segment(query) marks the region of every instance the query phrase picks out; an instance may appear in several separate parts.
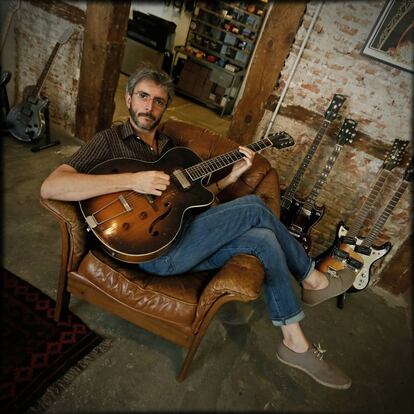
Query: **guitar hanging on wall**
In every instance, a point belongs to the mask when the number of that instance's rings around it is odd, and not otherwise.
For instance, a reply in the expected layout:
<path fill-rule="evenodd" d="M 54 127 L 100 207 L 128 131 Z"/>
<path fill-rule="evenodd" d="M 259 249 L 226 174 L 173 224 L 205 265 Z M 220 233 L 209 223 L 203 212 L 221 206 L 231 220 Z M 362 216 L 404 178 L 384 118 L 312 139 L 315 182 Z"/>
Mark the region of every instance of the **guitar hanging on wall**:
<path fill-rule="evenodd" d="M 69 39 L 73 33 L 73 29 L 67 29 L 60 37 L 53 49 L 51 54 L 36 84 L 32 85 L 26 87 L 23 93 L 23 101 L 19 104 L 11 108 L 7 116 L 7 127 L 12 136 L 21 141 L 26 142 L 32 142 L 38 140 L 45 132 L 45 118 L 44 114 L 49 101 L 46 97 L 42 97 L 40 93 L 53 62 L 56 55 L 61 45 L 65 44 Z"/>
<path fill-rule="evenodd" d="M 209 207 L 214 200 L 214 195 L 204 187 L 204 180 L 214 173 L 235 163 L 244 157 L 238 149 L 203 162 L 190 148 L 176 147 L 169 150 L 157 162 L 146 162 L 133 159 L 122 158 L 106 161 L 94 167 L 89 173 L 102 174 L 159 170 L 164 171 L 171 176 L 171 183 L 163 193 L 157 197 L 132 191 L 117 192 L 80 201 L 80 208 L 88 227 L 101 243 L 103 248 L 115 258 L 128 263 L 139 263 L 153 259 L 165 252 L 179 234 L 185 215 L 196 210 Z M 284 132 L 273 134 L 257 142 L 246 146 L 256 152 L 270 147 L 285 148 L 294 144 L 294 139 Z"/>
<path fill-rule="evenodd" d="M 335 94 L 324 115 L 324 120 L 319 130 L 294 177 L 285 191 L 281 199 L 281 220 L 284 224 L 288 224 L 287 219 L 291 214 L 290 210 L 294 201 L 294 197 L 301 180 L 307 168 L 321 141 L 324 136 L 327 129 L 332 121 L 335 120 L 346 99 L 346 95 Z"/>
<path fill-rule="evenodd" d="M 373 246 L 372 244 L 392 210 L 408 184 L 408 180 L 412 180 L 412 169 L 408 168 L 406 174 L 406 182 L 402 184 L 365 239 L 359 236 L 361 232 L 364 222 L 370 212 L 373 211 L 375 201 L 391 171 L 401 162 L 404 152 L 409 142 L 397 139 L 396 138 L 391 149 L 387 154 L 384 161 L 382 169 L 366 200 L 361 207 L 356 219 L 348 229 L 343 222 L 339 223 L 334 243 L 328 250 L 320 255 L 316 259 L 317 267 L 321 272 L 337 271 L 342 269 L 350 263 L 360 263 L 357 267 L 358 273 L 351 290 L 361 290 L 368 286 L 370 278 L 370 272 L 372 264 L 388 253 L 392 245 L 388 242 L 381 246 Z"/>
<path fill-rule="evenodd" d="M 287 214 L 284 221 L 286 226 L 291 234 L 302 244 L 306 252 L 309 252 L 311 247 L 311 240 L 310 233 L 314 225 L 320 221 L 324 213 L 324 206 L 316 206 L 316 201 L 320 191 L 326 181 L 331 170 L 335 163 L 340 152 L 345 144 L 352 143 L 355 133 L 357 122 L 351 119 L 346 119 L 337 135 L 337 141 L 333 150 L 325 166 L 311 191 L 310 195 L 303 201 L 293 196 L 293 201 Z"/>

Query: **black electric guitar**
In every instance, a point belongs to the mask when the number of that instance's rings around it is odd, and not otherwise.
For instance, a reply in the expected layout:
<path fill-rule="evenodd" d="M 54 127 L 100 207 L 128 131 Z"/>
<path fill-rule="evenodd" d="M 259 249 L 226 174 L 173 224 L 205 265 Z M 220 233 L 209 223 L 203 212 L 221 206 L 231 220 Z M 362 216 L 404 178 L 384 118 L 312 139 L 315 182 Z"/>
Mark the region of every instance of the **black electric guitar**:
<path fill-rule="evenodd" d="M 56 55 L 61 45 L 67 42 L 73 33 L 73 29 L 67 29 L 60 37 L 53 49 L 51 54 L 36 84 L 32 85 L 26 87 L 23 93 L 23 102 L 11 108 L 7 116 L 7 127 L 12 136 L 21 141 L 26 142 L 32 142 L 38 140 L 45 132 L 45 118 L 44 114 L 49 101 L 46 97 L 40 96 L 40 93 Z"/>
<path fill-rule="evenodd" d="M 235 163 L 244 157 L 238 149 L 203 162 L 190 148 L 176 147 L 168 151 L 157 162 L 148 162 L 122 158 L 103 162 L 92 169 L 89 173 L 100 174 L 161 170 L 172 176 L 170 184 L 160 197 L 129 191 L 113 193 L 91 198 L 80 202 L 80 208 L 89 228 L 102 244 L 103 248 L 117 259 L 130 263 L 138 263 L 150 260 L 164 253 L 179 234 L 185 215 L 210 206 L 214 200 L 214 194 L 204 187 L 205 179 L 215 172 Z M 293 145 L 294 141 L 288 134 L 281 132 L 246 146 L 256 152 L 270 147 L 283 148 Z"/>
<path fill-rule="evenodd" d="M 372 243 L 388 217 L 391 205 L 389 204 L 381 215 L 369 234 L 365 239 L 365 244 L 363 238 L 359 236 L 362 230 L 363 224 L 369 213 L 373 211 L 375 202 L 393 168 L 399 165 L 401 161 L 409 141 L 395 139 L 392 147 L 385 157 L 382 168 L 368 196 L 365 200 L 358 212 L 356 219 L 348 229 L 343 222 L 339 223 L 334 243 L 331 247 L 316 258 L 317 267 L 320 271 L 325 272 L 341 270 L 346 267 L 352 267 L 356 272 L 356 278 L 353 285 L 354 290 L 360 290 L 364 288 L 368 285 L 370 276 L 370 268 L 374 262 L 388 253 L 391 248 L 391 243 L 386 243 L 380 247 L 372 246 Z M 407 178 L 412 178 L 412 172 L 408 169 Z M 393 198 L 396 204 L 397 199 Z M 403 189 L 406 184 L 403 183 Z"/>
<path fill-rule="evenodd" d="M 281 220 L 284 224 L 288 224 L 287 219 L 290 215 L 289 211 L 292 205 L 295 194 L 303 176 L 313 156 L 318 148 L 321 141 L 324 136 L 327 129 L 332 121 L 335 120 L 346 99 L 346 95 L 335 94 L 329 105 L 329 106 L 324 115 L 324 120 L 320 127 L 318 132 L 314 139 L 294 177 L 284 192 L 281 199 Z"/>
<path fill-rule="evenodd" d="M 308 253 L 311 247 L 311 240 L 310 233 L 314 225 L 320 221 L 324 213 L 324 206 L 317 206 L 316 201 L 320 191 L 326 181 L 331 170 L 335 163 L 340 152 L 345 144 L 353 142 L 357 122 L 351 119 L 346 119 L 337 135 L 337 141 L 333 150 L 325 166 L 311 191 L 309 196 L 304 201 L 293 196 L 293 202 L 289 209 L 285 218 L 285 224 L 289 231 L 303 246 Z"/>

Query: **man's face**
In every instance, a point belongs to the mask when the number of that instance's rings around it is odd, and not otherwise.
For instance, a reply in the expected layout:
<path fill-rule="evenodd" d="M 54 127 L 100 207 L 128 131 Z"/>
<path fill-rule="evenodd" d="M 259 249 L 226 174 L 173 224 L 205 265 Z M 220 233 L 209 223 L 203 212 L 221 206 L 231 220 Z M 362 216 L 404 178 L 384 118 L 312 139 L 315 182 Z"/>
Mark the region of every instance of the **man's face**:
<path fill-rule="evenodd" d="M 137 128 L 138 130 L 153 131 L 158 125 L 167 107 L 168 97 L 167 91 L 162 87 L 149 80 L 143 80 L 135 85 L 133 95 L 126 94 L 126 104 L 129 110 L 131 119 Z"/>

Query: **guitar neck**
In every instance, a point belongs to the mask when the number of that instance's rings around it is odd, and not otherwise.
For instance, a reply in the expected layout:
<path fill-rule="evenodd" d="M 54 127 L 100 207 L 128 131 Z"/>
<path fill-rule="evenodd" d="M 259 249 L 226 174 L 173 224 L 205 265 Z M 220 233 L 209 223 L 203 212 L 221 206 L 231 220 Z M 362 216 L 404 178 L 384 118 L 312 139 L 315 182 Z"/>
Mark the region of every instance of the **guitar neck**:
<path fill-rule="evenodd" d="M 408 181 L 403 181 L 398 188 L 384 210 L 383 211 L 380 216 L 375 223 L 362 243 L 363 246 L 367 247 L 371 247 L 371 246 L 377 237 L 384 225 L 386 221 L 400 199 L 404 192 L 408 186 Z"/>
<path fill-rule="evenodd" d="M 356 219 L 353 223 L 349 229 L 347 233 L 347 237 L 356 238 L 359 234 L 365 220 L 369 213 L 372 209 L 373 205 L 389 174 L 389 170 L 383 169 L 380 174 L 368 196 L 361 208 Z"/>
<path fill-rule="evenodd" d="M 303 208 L 307 210 L 311 210 L 314 206 L 317 198 L 322 187 L 325 183 L 334 164 L 343 146 L 335 143 L 335 147 L 325 166 L 313 188 L 310 194 L 304 203 Z"/>
<path fill-rule="evenodd" d="M 55 57 L 61 45 L 61 43 L 57 42 L 53 49 L 51 54 L 39 78 L 31 95 L 32 98 L 38 98 L 39 95 L 52 64 Z"/>
<path fill-rule="evenodd" d="M 320 128 L 311 146 L 305 156 L 300 166 L 291 182 L 285 192 L 283 197 L 282 206 L 284 202 L 291 202 L 295 194 L 299 184 L 305 172 L 323 137 L 330 123 L 331 122 L 325 119 Z"/>
<path fill-rule="evenodd" d="M 233 164 L 245 157 L 239 150 L 235 150 L 228 153 L 220 155 L 216 157 L 209 160 L 204 161 L 188 168 L 184 170 L 192 180 L 195 181 L 203 178 L 212 174 L 213 173 Z M 255 152 L 257 152 L 269 147 L 273 146 L 272 142 L 267 138 L 245 146 Z"/>

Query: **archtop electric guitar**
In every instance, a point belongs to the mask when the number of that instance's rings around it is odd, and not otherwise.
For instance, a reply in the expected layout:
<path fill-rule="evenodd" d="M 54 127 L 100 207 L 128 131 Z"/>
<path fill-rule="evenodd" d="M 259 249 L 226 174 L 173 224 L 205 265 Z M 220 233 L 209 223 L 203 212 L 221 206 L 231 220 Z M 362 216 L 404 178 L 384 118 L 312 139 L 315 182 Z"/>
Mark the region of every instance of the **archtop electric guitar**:
<path fill-rule="evenodd" d="M 374 208 L 374 204 L 390 173 L 401 161 L 405 150 L 409 142 L 397 139 L 396 138 L 391 149 L 386 155 L 382 168 L 368 196 L 360 208 L 356 219 L 348 229 L 343 222 L 339 223 L 334 243 L 329 249 L 316 258 L 317 267 L 320 271 L 324 272 L 341 270 L 346 267 L 352 267 L 357 273 L 353 286 L 357 291 L 363 289 L 368 285 L 370 276 L 370 270 L 373 263 L 388 253 L 391 248 L 391 243 L 386 243 L 380 247 L 372 246 L 372 243 L 388 217 L 392 204 L 389 204 L 379 218 L 369 234 L 365 239 L 360 236 L 364 222 L 368 215 Z M 409 175 L 407 175 L 408 178 L 412 177 L 412 173 L 407 170 Z M 396 203 L 396 198 L 393 198 L 394 202 Z M 399 197 L 397 192 L 395 197 Z"/>
<path fill-rule="evenodd" d="M 40 93 L 55 57 L 61 45 L 67 42 L 73 33 L 73 29 L 67 29 L 60 37 L 53 49 L 51 54 L 36 84 L 32 85 L 26 87 L 23 93 L 23 101 L 10 109 L 8 113 L 6 122 L 8 130 L 12 136 L 20 141 L 27 142 L 35 141 L 45 133 L 45 113 L 49 100 L 45 97 L 40 96 Z"/>
<path fill-rule="evenodd" d="M 335 120 L 346 99 L 346 96 L 341 94 L 335 94 L 324 114 L 324 120 L 320 127 L 318 132 L 314 139 L 294 177 L 284 192 L 281 199 L 281 221 L 286 224 L 286 217 L 291 216 L 289 211 L 293 202 L 295 194 L 303 176 L 308 166 L 320 144 L 330 123 Z"/>
<path fill-rule="evenodd" d="M 155 162 L 147 162 L 134 159 L 121 158 L 103 162 L 92 169 L 90 174 L 100 174 L 134 172 L 154 170 L 160 170 L 170 175 L 170 184 L 160 197 L 129 191 L 108 194 L 80 201 L 80 208 L 88 227 L 102 244 L 103 248 L 114 257 L 127 263 L 139 263 L 153 259 L 165 252 L 179 234 L 185 215 L 210 206 L 214 200 L 214 194 L 204 187 L 205 180 L 214 173 L 242 159 L 244 156 L 238 149 L 203 162 L 190 148 L 176 147 L 168 151 Z M 280 149 L 293 145 L 295 141 L 287 134 L 282 132 L 268 137 L 246 146 L 256 152 L 273 146 Z"/>
<path fill-rule="evenodd" d="M 331 171 L 340 152 L 345 144 L 352 143 L 355 133 L 357 122 L 351 119 L 346 119 L 337 135 L 337 141 L 333 150 L 325 166 L 311 191 L 310 195 L 304 201 L 293 196 L 293 204 L 291 204 L 289 210 L 285 212 L 284 222 L 289 231 L 303 246 L 308 253 L 311 247 L 311 240 L 310 233 L 314 225 L 320 221 L 324 213 L 325 207 L 316 205 L 317 198 Z"/>

